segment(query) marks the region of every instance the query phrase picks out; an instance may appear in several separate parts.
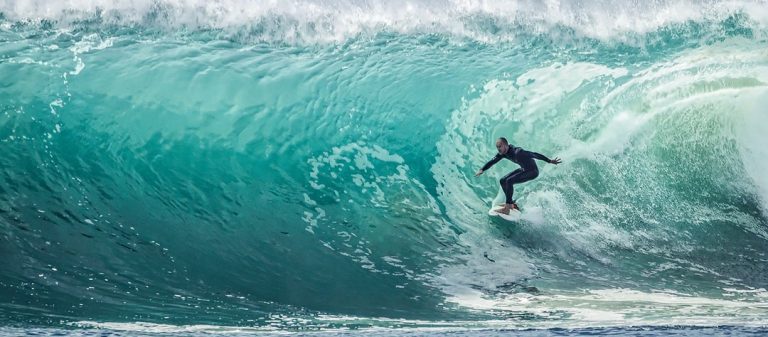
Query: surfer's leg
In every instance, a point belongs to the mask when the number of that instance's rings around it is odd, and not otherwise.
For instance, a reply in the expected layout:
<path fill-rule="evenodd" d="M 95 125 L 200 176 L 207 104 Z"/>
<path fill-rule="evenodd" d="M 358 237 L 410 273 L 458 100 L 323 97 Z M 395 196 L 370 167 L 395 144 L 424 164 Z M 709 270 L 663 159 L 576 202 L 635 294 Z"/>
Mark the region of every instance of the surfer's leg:
<path fill-rule="evenodd" d="M 526 170 L 518 169 L 507 175 L 502 179 L 502 185 L 505 192 L 506 200 L 506 204 L 504 210 L 508 212 L 508 210 L 518 208 L 515 202 L 512 197 L 514 193 L 514 184 L 526 182 L 536 178 L 539 175 L 538 170 Z"/>
<path fill-rule="evenodd" d="M 515 202 L 512 201 L 513 189 L 512 183 L 509 183 L 511 178 L 523 171 L 521 169 L 517 169 L 502 177 L 500 180 L 501 187 L 505 194 L 505 208 L 509 204 Z"/>

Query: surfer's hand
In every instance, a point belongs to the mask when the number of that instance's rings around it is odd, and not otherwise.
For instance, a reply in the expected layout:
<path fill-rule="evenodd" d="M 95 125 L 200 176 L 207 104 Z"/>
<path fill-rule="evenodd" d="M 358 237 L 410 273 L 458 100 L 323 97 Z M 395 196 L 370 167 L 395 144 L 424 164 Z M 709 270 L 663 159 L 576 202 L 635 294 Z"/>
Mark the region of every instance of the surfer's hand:
<path fill-rule="evenodd" d="M 475 177 L 479 176 L 484 172 L 483 170 L 479 170 L 475 175 Z"/>
<path fill-rule="evenodd" d="M 549 163 L 551 164 L 555 164 L 556 165 L 561 163 L 562 162 L 561 159 L 556 157 L 557 158 L 552 159 Z"/>

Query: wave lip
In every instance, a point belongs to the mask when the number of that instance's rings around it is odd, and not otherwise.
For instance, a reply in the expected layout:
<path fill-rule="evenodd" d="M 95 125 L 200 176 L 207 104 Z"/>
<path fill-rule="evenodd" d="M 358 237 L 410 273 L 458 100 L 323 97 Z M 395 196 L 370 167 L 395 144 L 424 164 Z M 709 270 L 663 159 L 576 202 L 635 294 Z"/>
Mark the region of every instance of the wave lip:
<path fill-rule="evenodd" d="M 369 35 L 381 32 L 428 34 L 442 34 L 483 42 L 514 41 L 522 34 L 545 34 L 569 39 L 574 36 L 628 42 L 637 36 L 657 31 L 665 27 L 693 22 L 718 25 L 729 18 L 748 16 L 743 23 L 762 32 L 768 25 L 768 8 L 762 0 L 721 2 L 707 1 L 655 1 L 651 3 L 640 1 L 611 2 L 549 1 L 502 2 L 446 0 L 434 1 L 331 1 L 309 0 L 252 2 L 243 0 L 192 0 L 182 1 L 160 0 L 86 0 L 61 2 L 8 0 L 0 5 L 0 14 L 12 21 L 50 21 L 62 26 L 90 24 L 141 26 L 169 29 L 225 30 L 239 36 L 244 35 L 253 40 L 288 42 L 339 42 L 361 35 Z"/>

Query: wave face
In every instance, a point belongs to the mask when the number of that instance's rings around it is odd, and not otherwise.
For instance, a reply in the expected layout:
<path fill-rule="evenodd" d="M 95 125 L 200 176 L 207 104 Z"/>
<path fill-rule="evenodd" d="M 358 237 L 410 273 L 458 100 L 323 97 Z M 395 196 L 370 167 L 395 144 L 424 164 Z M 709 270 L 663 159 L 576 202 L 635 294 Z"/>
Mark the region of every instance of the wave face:
<path fill-rule="evenodd" d="M 766 2 L 654 1 L 607 2 L 529 1 L 501 4 L 478 1 L 302 1 L 253 3 L 245 1 L 70 1 L 57 4 L 34 0 L 0 2 L 0 299 L 0 324 L 18 326 L 75 326 L 151 332 L 225 331 L 227 326 L 293 330 L 380 327 L 582 327 L 629 324 L 728 325 L 765 324 L 768 281 L 768 137 L 768 43 Z M 560 166 L 542 164 L 540 177 L 515 189 L 524 212 L 521 222 L 510 223 L 486 216 L 489 207 L 503 198 L 497 180 L 515 167 L 504 161 L 479 178 L 473 173 L 494 154 L 493 140 L 503 135 L 519 146 L 565 160 Z"/>

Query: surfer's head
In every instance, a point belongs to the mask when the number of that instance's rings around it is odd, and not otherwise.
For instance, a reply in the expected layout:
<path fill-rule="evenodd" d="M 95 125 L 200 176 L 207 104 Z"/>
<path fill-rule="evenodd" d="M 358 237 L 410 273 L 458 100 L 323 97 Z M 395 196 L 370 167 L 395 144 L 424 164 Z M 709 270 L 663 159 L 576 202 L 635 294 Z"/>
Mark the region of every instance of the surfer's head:
<path fill-rule="evenodd" d="M 501 137 L 497 139 L 496 143 L 496 147 L 499 153 L 499 154 L 503 154 L 507 152 L 509 148 L 509 144 L 506 138 L 502 137 Z"/>

